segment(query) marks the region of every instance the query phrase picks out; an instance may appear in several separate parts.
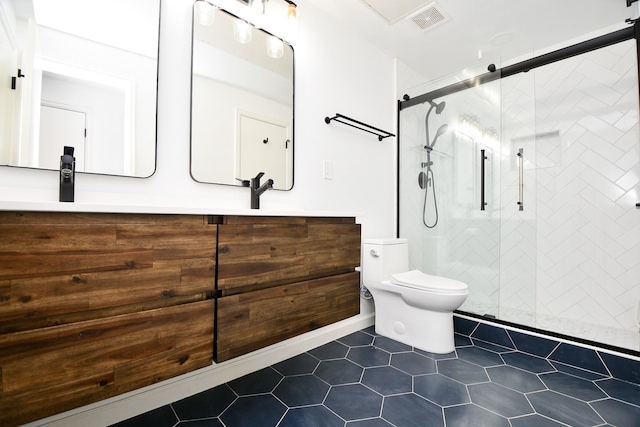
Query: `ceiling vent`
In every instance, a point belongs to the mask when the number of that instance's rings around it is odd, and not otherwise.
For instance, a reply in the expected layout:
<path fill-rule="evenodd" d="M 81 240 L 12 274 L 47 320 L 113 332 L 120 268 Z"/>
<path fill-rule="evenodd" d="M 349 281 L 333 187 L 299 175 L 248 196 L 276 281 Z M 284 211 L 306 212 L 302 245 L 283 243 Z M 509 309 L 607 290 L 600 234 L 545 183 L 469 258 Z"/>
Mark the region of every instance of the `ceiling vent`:
<path fill-rule="evenodd" d="M 408 18 L 410 20 L 422 30 L 426 30 L 432 28 L 437 25 L 447 21 L 449 18 L 441 7 L 434 2 L 429 4 L 426 8 L 414 15 Z"/>

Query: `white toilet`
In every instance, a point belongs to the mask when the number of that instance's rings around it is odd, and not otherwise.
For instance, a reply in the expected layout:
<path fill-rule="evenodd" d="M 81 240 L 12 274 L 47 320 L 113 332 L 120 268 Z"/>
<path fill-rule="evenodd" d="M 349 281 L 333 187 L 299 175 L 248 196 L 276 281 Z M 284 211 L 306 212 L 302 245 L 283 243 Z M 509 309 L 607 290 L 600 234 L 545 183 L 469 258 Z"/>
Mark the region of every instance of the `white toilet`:
<path fill-rule="evenodd" d="M 453 311 L 462 305 L 468 294 L 468 284 L 456 280 L 425 274 L 418 270 L 408 271 L 408 239 L 365 239 L 363 243 L 363 282 L 373 297 L 375 305 L 375 329 L 376 333 L 428 352 L 445 354 L 454 351 Z"/>

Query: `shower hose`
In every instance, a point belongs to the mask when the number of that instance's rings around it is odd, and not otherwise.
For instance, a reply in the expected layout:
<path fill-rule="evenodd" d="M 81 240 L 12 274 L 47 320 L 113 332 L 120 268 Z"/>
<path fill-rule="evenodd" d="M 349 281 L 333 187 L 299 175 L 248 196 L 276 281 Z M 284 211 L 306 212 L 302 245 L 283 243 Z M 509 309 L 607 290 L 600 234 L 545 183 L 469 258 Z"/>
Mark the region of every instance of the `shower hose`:
<path fill-rule="evenodd" d="M 428 165 L 426 173 L 426 181 L 424 189 L 424 197 L 423 212 L 422 216 L 424 225 L 428 228 L 433 228 L 437 225 L 438 221 L 438 209 L 435 188 L 435 184 L 434 175 L 430 165 Z M 430 225 L 427 221 L 426 216 L 428 195 L 430 186 L 432 187 L 433 199 L 434 210 L 435 214 L 435 218 L 434 223 Z"/>

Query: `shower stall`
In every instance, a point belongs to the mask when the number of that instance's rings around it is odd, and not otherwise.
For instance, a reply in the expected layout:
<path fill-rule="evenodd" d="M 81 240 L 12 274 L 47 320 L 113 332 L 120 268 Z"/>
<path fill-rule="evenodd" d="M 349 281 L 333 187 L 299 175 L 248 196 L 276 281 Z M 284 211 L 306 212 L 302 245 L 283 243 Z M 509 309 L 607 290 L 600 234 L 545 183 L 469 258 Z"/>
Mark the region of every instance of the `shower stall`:
<path fill-rule="evenodd" d="M 399 104 L 398 174 L 399 212 L 398 236 L 410 239 L 410 267 L 467 282 L 471 293 L 460 311 L 634 352 L 640 350 L 638 318 L 640 299 L 640 169 L 639 95 L 635 38 L 627 32 L 605 46 L 570 55 L 520 72 L 493 64 L 475 79 L 453 76 L 411 89 Z"/>

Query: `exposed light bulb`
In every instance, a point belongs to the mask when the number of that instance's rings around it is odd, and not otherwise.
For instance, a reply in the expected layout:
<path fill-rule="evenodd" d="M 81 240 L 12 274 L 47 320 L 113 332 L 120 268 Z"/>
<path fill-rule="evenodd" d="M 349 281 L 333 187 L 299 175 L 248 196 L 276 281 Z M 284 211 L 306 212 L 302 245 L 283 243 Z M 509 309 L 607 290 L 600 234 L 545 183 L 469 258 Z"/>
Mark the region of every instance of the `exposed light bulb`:
<path fill-rule="evenodd" d="M 195 3 L 195 14 L 196 22 L 201 25 L 206 26 L 211 26 L 215 21 L 215 7 L 209 2 L 204 0 L 200 0 Z"/>
<path fill-rule="evenodd" d="M 275 58 L 279 58 L 283 56 L 284 50 L 284 44 L 282 40 L 274 36 L 270 36 L 267 41 L 267 53 L 269 57 Z"/>
<path fill-rule="evenodd" d="M 291 2 L 288 2 L 287 11 L 287 19 L 291 20 L 295 20 L 296 18 L 297 11 L 296 8 L 296 4 Z"/>
<path fill-rule="evenodd" d="M 269 0 L 251 0 L 251 7 L 254 12 L 260 15 L 264 14 L 266 9 L 266 2 Z"/>
<path fill-rule="evenodd" d="M 235 40 L 241 43 L 249 43 L 252 39 L 252 26 L 248 23 L 241 19 L 236 19 L 234 26 L 234 36 Z"/>

